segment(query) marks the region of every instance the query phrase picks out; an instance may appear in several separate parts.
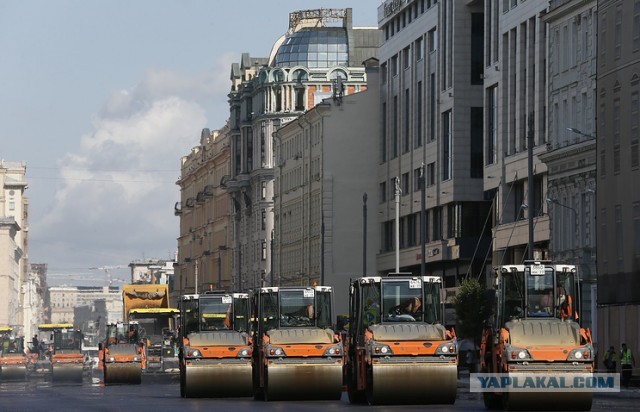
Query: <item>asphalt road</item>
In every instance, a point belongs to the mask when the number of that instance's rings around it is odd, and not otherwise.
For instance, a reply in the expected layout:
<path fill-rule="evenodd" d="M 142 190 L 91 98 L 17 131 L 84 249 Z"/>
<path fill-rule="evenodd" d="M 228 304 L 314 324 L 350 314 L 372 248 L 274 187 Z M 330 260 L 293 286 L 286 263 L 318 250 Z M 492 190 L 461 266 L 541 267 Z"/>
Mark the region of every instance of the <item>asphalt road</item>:
<path fill-rule="evenodd" d="M 307 401 L 271 402 L 255 401 L 251 398 L 219 399 L 184 399 L 180 397 L 178 382 L 169 378 L 153 379 L 144 376 L 142 385 L 124 385 L 104 386 L 99 378 L 86 378 L 82 385 L 54 385 L 41 379 L 27 382 L 0 382 L 0 411 L 128 411 L 195 411 L 214 410 L 255 411 L 258 406 L 260 411 L 335 411 L 347 409 L 363 409 L 377 411 L 422 411 L 426 410 L 443 411 L 463 410 L 468 411 L 486 411 L 478 393 L 469 393 L 468 378 L 462 377 L 459 382 L 458 396 L 455 405 L 414 406 L 381 406 L 367 407 L 349 404 L 345 393 L 340 401 Z M 636 411 L 640 400 L 640 389 L 624 390 L 617 394 L 595 394 L 594 399 L 593 411 L 629 410 Z"/>

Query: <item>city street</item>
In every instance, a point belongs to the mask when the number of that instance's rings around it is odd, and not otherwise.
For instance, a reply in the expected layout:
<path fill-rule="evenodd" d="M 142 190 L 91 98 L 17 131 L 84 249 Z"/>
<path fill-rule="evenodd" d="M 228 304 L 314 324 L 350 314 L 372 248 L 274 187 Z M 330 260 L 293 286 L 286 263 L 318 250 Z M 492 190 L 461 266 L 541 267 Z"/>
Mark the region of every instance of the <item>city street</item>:
<path fill-rule="evenodd" d="M 242 411 L 255 410 L 256 406 L 267 411 L 303 410 L 334 411 L 348 409 L 363 408 L 359 405 L 350 405 L 345 393 L 340 401 L 321 401 L 269 402 L 255 401 L 251 398 L 219 399 L 184 399 L 180 397 L 178 383 L 167 378 L 155 379 L 144 379 L 141 385 L 104 386 L 100 380 L 85 378 L 83 385 L 55 385 L 42 381 L 0 383 L 0 411 L 108 411 L 121 410 L 150 411 L 196 411 L 216 409 Z M 485 411 L 480 394 L 468 392 L 468 378 L 463 375 L 459 381 L 458 397 L 455 405 L 413 406 L 383 406 L 367 407 L 367 410 L 383 411 L 452 410 Z M 640 399 L 640 389 L 634 388 L 614 394 L 599 394 L 594 397 L 593 411 L 618 410 L 637 410 L 637 404 Z"/>

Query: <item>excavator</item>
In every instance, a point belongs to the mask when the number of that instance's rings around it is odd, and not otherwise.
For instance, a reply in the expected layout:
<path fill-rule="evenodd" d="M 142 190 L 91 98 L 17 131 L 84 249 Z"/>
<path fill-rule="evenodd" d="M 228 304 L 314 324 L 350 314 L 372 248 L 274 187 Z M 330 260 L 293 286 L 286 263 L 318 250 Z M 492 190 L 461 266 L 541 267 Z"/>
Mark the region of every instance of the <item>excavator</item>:
<path fill-rule="evenodd" d="M 24 350 L 24 337 L 14 337 L 12 327 L 0 327 L 0 381 L 23 380 L 27 379 L 27 373 L 29 365 L 29 360 Z"/>
<path fill-rule="evenodd" d="M 502 265 L 494 268 L 493 288 L 490 293 L 493 309 L 493 313 L 484 330 L 480 349 L 481 373 L 501 374 L 505 378 L 514 378 L 521 374 L 551 374 L 569 377 L 573 374 L 588 375 L 594 372 L 593 344 L 590 329 L 580 327 L 580 278 L 575 266 L 544 261 L 525 261 L 524 264 Z M 510 391 L 482 392 L 485 405 L 488 409 L 501 408 L 512 410 L 591 410 L 592 393 L 587 391 L 563 392 L 537 391 L 526 392 Z"/>
<path fill-rule="evenodd" d="M 229 293 L 212 291 L 201 294 L 183 295 L 180 303 L 181 316 L 179 361 L 180 359 L 180 392 L 182 397 L 240 397 L 252 395 L 251 339 L 249 335 L 249 295 L 244 293 Z"/>
<path fill-rule="evenodd" d="M 253 386 L 255 399 L 276 400 L 303 399 L 307 400 L 324 399 L 341 399 L 343 387 L 342 377 L 343 357 L 343 347 L 340 335 L 335 332 L 332 324 L 333 314 L 332 288 L 328 286 L 319 286 L 295 287 L 263 287 L 256 290 L 251 298 L 254 316 L 253 337 Z"/>
<path fill-rule="evenodd" d="M 409 274 L 391 274 L 385 277 L 372 276 L 352 279 L 349 291 L 349 326 L 346 339 L 344 376 L 350 403 L 387 404 L 454 404 L 457 393 L 457 348 L 455 332 L 442 326 L 443 310 L 440 300 L 441 280 L 437 276 L 413 276 Z"/>
<path fill-rule="evenodd" d="M 38 328 L 40 332 L 49 332 L 51 337 L 46 357 L 49 363 L 48 367 L 52 382 L 71 382 L 82 383 L 85 357 L 81 350 L 83 337 L 81 330 L 74 329 L 72 324 L 68 323 L 53 323 L 51 324 L 40 324 Z"/>
<path fill-rule="evenodd" d="M 108 324 L 106 330 L 106 338 L 104 342 L 99 343 L 100 359 L 103 371 L 105 385 L 118 384 L 141 384 L 142 366 L 144 356 L 143 345 L 140 341 L 139 328 L 139 323 L 133 322 L 120 322 Z"/>

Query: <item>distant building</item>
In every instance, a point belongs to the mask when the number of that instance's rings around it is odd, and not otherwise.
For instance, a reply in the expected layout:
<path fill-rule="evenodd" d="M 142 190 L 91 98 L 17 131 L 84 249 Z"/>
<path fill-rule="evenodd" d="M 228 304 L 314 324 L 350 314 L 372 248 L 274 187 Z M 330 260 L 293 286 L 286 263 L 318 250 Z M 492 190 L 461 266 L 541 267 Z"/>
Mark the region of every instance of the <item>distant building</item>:
<path fill-rule="evenodd" d="M 23 308 L 25 294 L 21 292 L 28 279 L 28 198 L 24 195 L 28 185 L 25 178 L 26 172 L 26 164 L 18 162 L 7 162 L 1 159 L 0 164 L 0 248 L 3 252 L 0 256 L 0 325 L 6 325 L 13 326 L 15 332 L 19 335 L 24 335 L 23 325 L 24 315 Z"/>
<path fill-rule="evenodd" d="M 114 322 L 122 320 L 123 306 L 122 294 L 118 286 L 107 287 L 81 286 L 58 286 L 48 288 L 51 302 L 51 323 L 70 323 L 77 325 L 75 318 L 75 307 L 84 306 L 94 307 L 97 301 L 105 301 L 104 313 L 99 310 L 94 310 L 102 320 L 103 324 Z"/>

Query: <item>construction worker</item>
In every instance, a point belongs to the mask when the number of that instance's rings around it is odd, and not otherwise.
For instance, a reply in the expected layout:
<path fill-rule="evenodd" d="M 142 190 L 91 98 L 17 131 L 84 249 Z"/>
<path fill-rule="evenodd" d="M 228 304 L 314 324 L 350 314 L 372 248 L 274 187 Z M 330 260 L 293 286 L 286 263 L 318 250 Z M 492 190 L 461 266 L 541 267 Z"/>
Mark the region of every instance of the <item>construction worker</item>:
<path fill-rule="evenodd" d="M 628 388 L 632 375 L 632 369 L 635 365 L 635 360 L 631 350 L 627 347 L 626 343 L 622 343 L 622 349 L 620 353 L 620 360 L 622 372 L 622 385 L 626 388 Z"/>
<path fill-rule="evenodd" d="M 616 371 L 617 364 L 618 360 L 618 356 L 614 348 L 614 346 L 610 346 L 609 350 L 605 353 L 604 358 L 604 363 L 608 373 L 615 373 Z"/>

